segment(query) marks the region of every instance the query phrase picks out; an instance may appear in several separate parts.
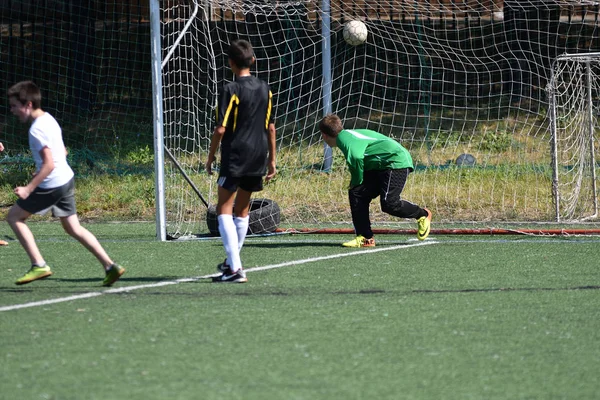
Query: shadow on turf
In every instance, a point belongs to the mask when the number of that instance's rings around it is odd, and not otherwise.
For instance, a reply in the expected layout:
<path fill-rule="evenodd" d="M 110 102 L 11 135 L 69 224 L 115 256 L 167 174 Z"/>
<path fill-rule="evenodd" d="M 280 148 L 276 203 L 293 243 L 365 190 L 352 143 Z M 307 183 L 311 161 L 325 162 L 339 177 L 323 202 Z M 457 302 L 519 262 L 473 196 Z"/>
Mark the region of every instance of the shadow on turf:
<path fill-rule="evenodd" d="M 168 276 L 162 277 L 133 277 L 121 278 L 116 284 L 110 287 L 118 287 L 120 283 L 155 283 L 163 281 L 170 281 L 180 279 L 182 277 Z M 102 278 L 96 278 L 80 278 L 76 279 L 62 278 L 49 278 L 43 280 L 46 282 L 73 283 L 88 283 L 92 286 L 102 288 Z M 36 282 L 32 282 L 26 285 L 6 287 L 0 287 L 0 292 L 5 293 L 18 293 L 31 292 L 36 290 Z M 72 288 L 77 286 L 68 286 Z M 47 284 L 44 288 L 48 288 Z"/>
<path fill-rule="evenodd" d="M 247 243 L 249 242 L 244 243 L 244 247 L 269 248 L 278 248 L 287 247 L 291 248 L 306 247 L 340 247 L 340 244 L 331 242 L 329 243 L 324 242 L 320 242 L 314 241 L 316 242 L 296 242 L 284 243 L 280 242 L 276 243 Z"/>
<path fill-rule="evenodd" d="M 345 240 L 339 240 L 341 241 L 331 242 L 312 241 L 306 242 L 296 242 L 284 243 L 280 242 L 276 243 L 251 243 L 245 242 L 243 247 L 270 248 L 283 248 L 287 247 L 289 248 L 312 247 L 333 247 L 343 249 L 341 243 Z M 410 245 L 411 243 L 398 241 L 400 242 L 389 242 L 382 244 L 378 244 L 378 247 L 382 247 L 388 245 L 398 246 L 399 245 Z M 344 249 L 353 250 L 350 248 L 346 248 Z M 366 247 L 361 249 L 367 249 Z"/>
<path fill-rule="evenodd" d="M 412 293 L 459 293 L 482 292 L 522 291 L 559 291 L 582 290 L 596 290 L 600 289 L 600 286 L 594 285 L 589 285 L 587 286 L 566 287 L 562 288 L 492 288 L 480 289 L 476 288 L 472 289 L 465 289 L 443 290 L 430 290 L 426 289 L 418 290 L 413 290 Z"/>
<path fill-rule="evenodd" d="M 174 280 L 181 279 L 181 277 L 175 276 L 161 276 L 159 277 L 123 277 L 118 280 L 118 282 L 148 282 L 153 283 L 168 280 Z M 81 282 L 79 283 L 88 282 L 94 283 L 97 282 L 102 282 L 102 278 L 94 277 L 96 278 L 53 278 L 48 280 L 51 280 L 61 282 Z"/>
<path fill-rule="evenodd" d="M 21 287 L 16 287 L 12 288 L 0 288 L 0 292 L 9 293 L 16 293 L 31 292 L 34 290 L 33 288 L 25 289 Z"/>

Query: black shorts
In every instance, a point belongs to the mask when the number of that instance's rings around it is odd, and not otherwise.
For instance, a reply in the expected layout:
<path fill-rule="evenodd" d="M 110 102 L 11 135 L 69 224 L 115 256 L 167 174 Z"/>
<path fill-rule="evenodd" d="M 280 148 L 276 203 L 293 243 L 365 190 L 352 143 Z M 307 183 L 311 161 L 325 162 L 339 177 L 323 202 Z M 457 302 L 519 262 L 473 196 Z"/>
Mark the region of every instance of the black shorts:
<path fill-rule="evenodd" d="M 236 192 L 238 188 L 242 189 L 249 192 L 257 192 L 263 190 L 263 180 L 262 176 L 252 176 L 236 177 L 220 176 L 217 182 L 219 186 L 227 190 L 232 192 Z"/>
<path fill-rule="evenodd" d="M 24 210 L 32 214 L 44 214 L 51 210 L 54 217 L 67 217 L 76 214 L 75 191 L 74 179 L 62 186 L 48 189 L 38 187 L 25 199 L 18 199 L 17 204 Z"/>

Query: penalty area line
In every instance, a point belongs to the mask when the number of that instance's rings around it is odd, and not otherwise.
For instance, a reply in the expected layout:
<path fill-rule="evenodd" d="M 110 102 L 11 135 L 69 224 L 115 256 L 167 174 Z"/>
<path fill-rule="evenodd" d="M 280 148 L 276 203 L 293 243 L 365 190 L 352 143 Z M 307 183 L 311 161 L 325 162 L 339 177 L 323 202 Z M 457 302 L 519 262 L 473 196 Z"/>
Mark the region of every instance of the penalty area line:
<path fill-rule="evenodd" d="M 70 296 L 19 304 L 0 307 L 0 312 L 43 306 L 66 302 L 92 298 L 107 294 L 125 293 L 137 290 L 188 283 L 210 278 L 220 275 L 217 273 L 189 278 L 184 278 L 168 281 L 163 281 L 151 284 L 138 285 L 107 289 L 102 291 L 84 293 Z M 353 251 L 324 256 L 315 257 L 264 266 L 249 268 L 244 271 L 248 272 L 255 272 L 315 262 L 326 260 L 346 257 L 401 249 L 440 243 L 436 241 L 425 241 L 412 244 L 406 244 Z"/>

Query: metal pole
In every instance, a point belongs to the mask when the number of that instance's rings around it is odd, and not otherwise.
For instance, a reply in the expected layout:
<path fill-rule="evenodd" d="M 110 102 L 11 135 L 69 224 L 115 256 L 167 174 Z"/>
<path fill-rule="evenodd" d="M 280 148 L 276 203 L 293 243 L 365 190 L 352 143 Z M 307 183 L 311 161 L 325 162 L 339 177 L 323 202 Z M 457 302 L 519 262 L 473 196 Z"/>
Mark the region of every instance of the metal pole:
<path fill-rule="evenodd" d="M 556 221 L 560 223 L 560 199 L 558 187 L 558 166 L 557 133 L 555 87 L 554 67 L 558 60 L 555 60 L 551 69 L 551 75 L 548 87 L 549 91 L 549 101 L 551 144 L 552 168 L 552 191 L 554 196 Z"/>
<path fill-rule="evenodd" d="M 322 23 L 322 63 L 323 85 L 323 116 L 332 112 L 332 102 L 331 98 L 332 94 L 331 67 L 331 29 L 330 6 L 329 0 L 322 0 L 322 13 L 321 17 Z M 332 156 L 333 152 L 331 147 L 324 143 L 324 154 L 322 171 L 329 172 L 331 169 L 333 159 Z"/>
<path fill-rule="evenodd" d="M 175 158 L 171 152 L 167 148 L 163 148 L 168 157 L 174 164 L 191 187 L 203 203 L 208 209 L 209 205 L 207 201 L 203 196 L 200 191 L 185 171 L 181 165 Z"/>
<path fill-rule="evenodd" d="M 587 83 L 588 116 L 589 141 L 590 149 L 590 156 L 592 183 L 594 210 L 594 214 L 588 218 L 596 218 L 598 215 L 598 206 L 597 189 L 595 167 L 596 169 L 594 142 L 594 127 L 592 95 L 592 75 L 590 61 L 586 61 Z"/>
<path fill-rule="evenodd" d="M 160 9 L 159 0 L 150 0 L 150 13 L 152 68 L 153 112 L 154 142 L 155 191 L 156 223 L 156 231 L 157 239 L 161 241 L 166 241 L 166 211 L 165 202 L 164 163 L 163 104 L 162 89 L 161 47 L 160 18 Z"/>

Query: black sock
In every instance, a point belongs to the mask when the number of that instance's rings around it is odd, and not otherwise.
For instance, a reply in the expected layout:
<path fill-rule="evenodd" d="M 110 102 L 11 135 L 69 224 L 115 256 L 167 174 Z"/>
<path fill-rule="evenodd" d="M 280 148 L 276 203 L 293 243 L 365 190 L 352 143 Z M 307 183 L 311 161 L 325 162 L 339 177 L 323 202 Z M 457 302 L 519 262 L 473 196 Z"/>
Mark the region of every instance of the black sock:
<path fill-rule="evenodd" d="M 426 210 L 422 208 L 421 208 L 419 212 L 419 214 L 416 219 L 418 219 L 422 217 L 427 217 L 428 214 Z"/>

